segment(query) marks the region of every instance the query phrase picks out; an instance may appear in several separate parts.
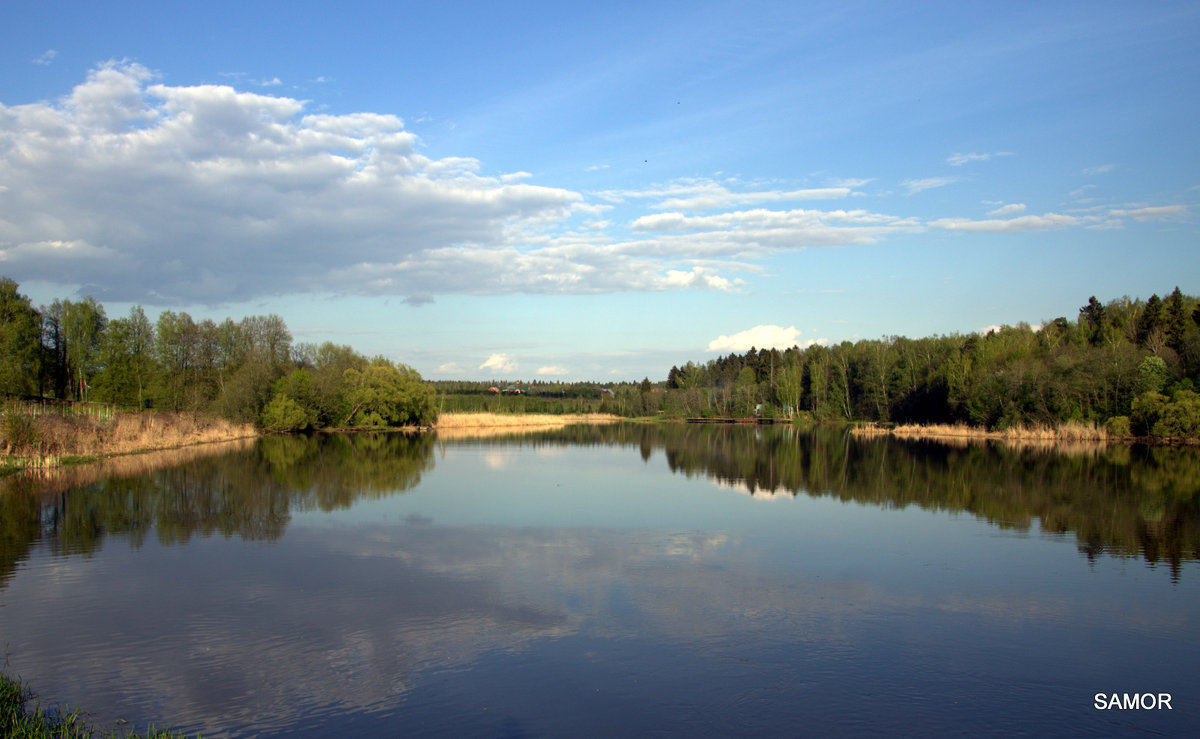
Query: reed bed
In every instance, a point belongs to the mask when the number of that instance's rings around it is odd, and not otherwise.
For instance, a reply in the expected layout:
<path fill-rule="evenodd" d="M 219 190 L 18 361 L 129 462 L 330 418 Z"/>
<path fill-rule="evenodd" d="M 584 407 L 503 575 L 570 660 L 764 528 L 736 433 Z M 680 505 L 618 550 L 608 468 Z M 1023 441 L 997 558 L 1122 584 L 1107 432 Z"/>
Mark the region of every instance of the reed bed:
<path fill-rule="evenodd" d="M 906 424 L 889 428 L 873 425 L 855 427 L 850 433 L 863 437 L 873 437 L 888 435 L 907 440 L 930 440 L 961 447 L 976 443 L 993 441 L 1016 447 L 1087 451 L 1103 448 L 1108 442 L 1108 435 L 1104 428 L 1093 424 L 1068 423 L 1053 427 L 1017 427 L 994 430 L 960 424 L 934 424 L 928 425 Z"/>
<path fill-rule="evenodd" d="M 70 457 L 103 457 L 174 448 L 242 438 L 256 437 L 258 433 L 252 425 L 233 423 L 216 417 L 174 412 L 118 413 L 106 418 L 83 415 L 65 415 L 49 414 L 33 416 L 9 412 L 0 420 L 0 462 L 6 461 L 11 465 L 37 469 L 55 466 Z"/>
<path fill-rule="evenodd" d="M 604 414 L 507 414 L 485 413 L 445 413 L 440 415 L 434 427 L 439 433 L 447 430 L 460 429 L 512 428 L 525 427 L 540 427 L 553 428 L 582 423 L 601 424 L 614 423 L 621 420 L 619 416 Z"/>

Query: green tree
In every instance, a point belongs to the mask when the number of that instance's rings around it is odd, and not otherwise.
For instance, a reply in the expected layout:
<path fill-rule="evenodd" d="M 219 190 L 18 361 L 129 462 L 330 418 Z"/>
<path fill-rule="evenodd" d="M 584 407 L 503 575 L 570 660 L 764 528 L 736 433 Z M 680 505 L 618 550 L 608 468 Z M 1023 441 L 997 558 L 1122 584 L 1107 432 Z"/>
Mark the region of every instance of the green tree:
<path fill-rule="evenodd" d="M 1161 393 L 1166 386 L 1170 376 L 1169 370 L 1164 360 L 1157 356 L 1151 355 L 1144 358 L 1138 367 L 1137 376 L 1133 389 L 1136 396 L 1148 392 Z"/>
<path fill-rule="evenodd" d="M 32 395 L 38 391 L 38 382 L 42 359 L 41 344 L 41 319 L 27 297 L 18 292 L 18 283 L 6 277 L 0 277 L 0 394 Z"/>
<path fill-rule="evenodd" d="M 1137 343 L 1141 346 L 1146 346 L 1150 348 L 1162 342 L 1163 312 L 1162 300 L 1156 294 L 1152 295 L 1145 305 L 1137 322 L 1137 329 L 1136 333 Z"/>
<path fill-rule="evenodd" d="M 131 308 L 128 317 L 109 320 L 101 340 L 100 351 L 101 370 L 97 374 L 94 381 L 97 398 L 102 401 L 141 408 L 145 407 L 150 397 L 150 383 L 157 373 L 154 357 L 154 329 L 140 305 Z"/>
<path fill-rule="evenodd" d="M 1190 390 L 1178 390 L 1170 402 L 1161 407 L 1158 419 L 1153 425 L 1152 432 L 1156 436 L 1175 437 L 1200 437 L 1200 395 Z"/>
<path fill-rule="evenodd" d="M 1169 402 L 1168 398 L 1160 393 L 1152 391 L 1147 391 L 1134 399 L 1130 416 L 1131 430 L 1135 435 L 1142 436 L 1151 434 L 1159 420 L 1164 409 Z"/>
<path fill-rule="evenodd" d="M 89 399 L 90 379 L 97 370 L 101 337 L 107 321 L 103 307 L 93 297 L 89 296 L 78 302 L 64 301 L 61 318 L 67 368 L 71 395 L 77 399 L 85 402 Z"/>
<path fill-rule="evenodd" d="M 1088 304 L 1080 308 L 1080 323 L 1086 327 L 1090 342 L 1094 347 L 1103 343 L 1104 337 L 1105 320 L 1106 316 L 1104 307 L 1094 296 L 1090 296 Z"/>
<path fill-rule="evenodd" d="M 361 370 L 348 368 L 344 375 L 344 382 L 352 409 L 345 421 L 346 425 L 373 427 L 431 424 L 436 418 L 435 394 L 432 388 L 423 382 L 418 372 L 405 365 L 397 365 L 379 356 Z"/>
<path fill-rule="evenodd" d="M 1167 345 L 1178 354 L 1184 354 L 1184 341 L 1187 329 L 1187 318 L 1184 299 L 1177 285 L 1165 302 L 1164 328 Z"/>

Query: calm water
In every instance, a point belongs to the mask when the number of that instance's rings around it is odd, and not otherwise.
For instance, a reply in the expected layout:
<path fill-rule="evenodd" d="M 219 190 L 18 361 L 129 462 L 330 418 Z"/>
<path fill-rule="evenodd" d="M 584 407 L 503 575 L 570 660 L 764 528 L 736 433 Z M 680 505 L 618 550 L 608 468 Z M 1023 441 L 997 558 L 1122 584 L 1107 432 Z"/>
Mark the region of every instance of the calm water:
<path fill-rule="evenodd" d="M 102 728 L 121 720 L 219 736 L 453 736 L 776 735 L 1186 735 L 1200 724 L 1200 461 L 1195 450 L 1124 449 L 1064 454 L 982 447 L 959 449 L 785 429 L 623 426 L 575 429 L 511 439 L 448 441 L 425 436 L 275 437 L 245 448 L 152 471 L 49 484 L 9 479 L 0 495 L 0 640 L 9 665 L 48 701 L 84 707 Z M 1113 692 L 1171 693 L 1171 710 L 1096 710 L 1094 695 Z"/>

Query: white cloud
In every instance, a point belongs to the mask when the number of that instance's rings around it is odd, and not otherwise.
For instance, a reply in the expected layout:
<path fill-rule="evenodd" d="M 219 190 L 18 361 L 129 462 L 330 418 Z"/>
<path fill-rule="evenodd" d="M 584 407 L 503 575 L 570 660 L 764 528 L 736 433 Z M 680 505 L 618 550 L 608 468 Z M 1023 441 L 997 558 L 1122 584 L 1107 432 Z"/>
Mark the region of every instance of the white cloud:
<path fill-rule="evenodd" d="M 916 179 L 908 179 L 900 182 L 908 191 L 909 195 L 932 189 L 943 187 L 958 181 L 958 177 L 943 176 L 939 177 L 935 177 Z"/>
<path fill-rule="evenodd" d="M 437 368 L 439 372 L 450 374 L 458 374 L 465 371 L 455 362 L 448 362 L 440 365 Z"/>
<path fill-rule="evenodd" d="M 775 325 L 760 325 L 728 336 L 723 335 L 711 341 L 707 347 L 709 351 L 743 352 L 753 348 L 771 348 L 784 349 L 798 344 L 798 338 L 802 332 L 793 325 L 786 328 Z"/>
<path fill-rule="evenodd" d="M 1083 172 L 1084 175 L 1092 176 L 1109 172 L 1113 170 L 1116 165 L 1110 163 L 1084 169 Z"/>
<path fill-rule="evenodd" d="M 563 367 L 555 365 L 547 366 L 541 367 L 536 370 L 536 374 L 541 375 L 554 375 L 556 376 L 569 374 L 569 370 Z"/>
<path fill-rule="evenodd" d="M 1049 230 L 1079 225 L 1083 223 L 1080 219 L 1072 216 L 1051 213 L 1040 216 L 1026 216 L 1010 219 L 973 220 L 962 218 L 945 218 L 932 221 L 928 226 L 949 230 L 974 233 L 1018 233 Z"/>
<path fill-rule="evenodd" d="M 969 163 L 979 161 L 987 161 L 994 157 L 1007 156 L 1011 155 L 1011 152 L 976 153 L 973 152 L 969 153 L 956 153 L 947 158 L 947 163 L 953 166 L 962 166 Z"/>
<path fill-rule="evenodd" d="M 49 65 L 52 63 L 58 52 L 53 49 L 48 49 L 38 57 L 33 60 L 33 63 L 38 65 L 45 66 Z"/>
<path fill-rule="evenodd" d="M 624 202 L 630 200 L 657 200 L 651 207 L 660 210 L 680 210 L 684 211 L 711 210 L 749 204 L 811 200 L 841 199 L 851 195 L 854 185 L 842 184 L 830 187 L 777 190 L 732 191 L 725 184 L 705 177 L 679 180 L 665 186 L 640 190 L 601 192 L 599 196 L 611 202 Z"/>
<path fill-rule="evenodd" d="M 989 212 L 988 215 L 993 216 L 1005 216 L 1012 215 L 1023 212 L 1026 208 L 1026 205 L 1021 203 L 1003 205 Z"/>
<path fill-rule="evenodd" d="M 487 369 L 502 373 L 508 373 L 513 372 L 518 368 L 518 364 L 514 358 L 507 354 L 501 353 L 494 353 L 483 363 L 479 367 L 480 370 Z"/>
<path fill-rule="evenodd" d="M 219 304 L 277 295 L 316 292 L 400 296 L 413 305 L 447 294 L 576 293 L 682 289 L 735 290 L 745 282 L 735 273 L 758 269 L 730 256 L 807 243 L 862 243 L 895 226 L 895 220 L 837 212 L 807 216 L 811 233 L 789 234 L 743 222 L 728 234 L 642 230 L 638 238 L 614 242 L 611 220 L 596 221 L 611 205 L 586 202 L 579 192 L 530 184 L 526 171 L 485 177 L 478 161 L 467 156 L 432 159 L 417 152 L 417 139 L 397 116 L 368 112 L 334 115 L 310 112 L 307 102 L 283 96 L 241 92 L 228 85 L 171 86 L 155 82 L 156 74 L 136 63 L 112 62 L 97 67 L 65 99 L 0 108 L 0 237 L 6 272 L 18 279 L 72 285 L 103 300 Z M 837 196 L 841 189 L 738 193 L 695 180 L 670 186 L 657 198 L 725 197 L 730 200 Z M 80 244 L 70 260 L 48 244 Z"/>
<path fill-rule="evenodd" d="M 218 303 L 269 295 L 325 290 L 364 294 L 414 295 L 475 290 L 475 274 L 450 269 L 426 288 L 428 275 L 407 274 L 396 266 L 439 250 L 505 246 L 513 223 L 566 218 L 583 198 L 576 192 L 478 175 L 478 162 L 468 158 L 429 159 L 415 151 L 416 138 L 396 116 L 362 113 L 342 115 L 306 114 L 306 103 L 291 98 L 239 92 L 227 85 L 173 86 L 154 84 L 151 71 L 134 63 L 112 62 L 91 70 L 86 80 L 60 101 L 0 108 L 0 248 L 5 249 L 6 269 L 22 279 L 79 285 L 103 300 Z M 59 259 L 40 245 L 52 243 L 87 244 L 106 251 L 106 259 Z M 515 290 L 538 286 L 534 283 L 492 287 Z"/>
<path fill-rule="evenodd" d="M 833 180 L 830 184 L 834 187 L 855 189 L 866 185 L 874 181 L 876 178 L 843 178 Z"/>
<path fill-rule="evenodd" d="M 1189 211 L 1188 206 L 1182 205 L 1172 205 L 1168 206 L 1152 206 L 1129 209 L 1115 209 L 1110 211 L 1110 215 L 1117 217 L 1129 217 L 1139 221 L 1174 218 L 1186 215 Z"/>
<path fill-rule="evenodd" d="M 888 234 L 919 231 L 922 227 L 915 219 L 901 218 L 859 210 L 843 210 L 827 211 L 801 209 L 784 211 L 756 209 L 703 216 L 689 216 L 676 212 L 647 215 L 636 219 L 631 226 L 638 232 L 661 234 L 654 243 L 662 251 L 686 249 L 693 254 L 715 256 L 747 256 L 758 252 L 816 246 L 831 246 L 874 243 Z"/>

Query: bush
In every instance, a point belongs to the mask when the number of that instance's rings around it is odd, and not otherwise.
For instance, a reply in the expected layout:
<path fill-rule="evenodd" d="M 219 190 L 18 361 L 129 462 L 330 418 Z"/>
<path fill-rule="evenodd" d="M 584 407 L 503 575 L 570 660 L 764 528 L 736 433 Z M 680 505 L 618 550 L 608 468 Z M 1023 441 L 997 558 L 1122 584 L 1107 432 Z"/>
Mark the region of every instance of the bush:
<path fill-rule="evenodd" d="M 1192 391 L 1186 390 L 1180 390 L 1175 393 L 1174 399 L 1162 408 L 1159 417 L 1151 430 L 1155 435 L 1174 437 L 1200 437 L 1200 395 Z"/>
<path fill-rule="evenodd" d="M 4 413 L 2 422 L 0 422 L 0 438 L 7 453 L 16 454 L 35 450 L 41 437 L 32 417 L 26 413 L 8 411 Z"/>
<path fill-rule="evenodd" d="M 1127 436 L 1131 435 L 1131 422 L 1129 416 L 1115 416 L 1108 419 L 1105 423 L 1105 430 L 1108 435 L 1113 436 Z"/>
<path fill-rule="evenodd" d="M 1135 435 L 1142 436 L 1151 434 L 1160 417 L 1162 411 L 1169 402 L 1166 396 L 1154 391 L 1147 391 L 1135 398 L 1132 404 L 1131 419 L 1131 430 Z"/>
<path fill-rule="evenodd" d="M 286 395 L 278 395 L 266 405 L 261 416 L 261 423 L 264 428 L 271 431 L 298 431 L 312 427 L 316 420 L 316 413 L 310 409 L 306 409 Z"/>

